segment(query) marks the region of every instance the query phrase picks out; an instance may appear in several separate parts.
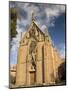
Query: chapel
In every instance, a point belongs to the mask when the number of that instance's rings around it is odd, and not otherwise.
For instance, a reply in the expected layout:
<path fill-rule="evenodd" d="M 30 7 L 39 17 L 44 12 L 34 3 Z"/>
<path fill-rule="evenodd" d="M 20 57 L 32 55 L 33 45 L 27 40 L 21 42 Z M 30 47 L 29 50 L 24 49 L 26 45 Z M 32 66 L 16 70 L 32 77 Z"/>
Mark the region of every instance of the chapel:
<path fill-rule="evenodd" d="M 58 73 L 58 67 L 62 62 L 61 58 L 58 52 L 55 48 L 53 44 L 52 40 L 48 32 L 48 28 L 44 34 L 42 31 L 36 23 L 35 18 L 33 13 L 32 15 L 32 21 L 29 27 L 29 28 L 22 39 L 21 39 L 19 48 L 18 53 L 16 73 L 16 85 L 19 86 L 23 86 L 38 85 L 46 85 L 55 84 L 55 81 L 58 76 L 57 71 Z"/>

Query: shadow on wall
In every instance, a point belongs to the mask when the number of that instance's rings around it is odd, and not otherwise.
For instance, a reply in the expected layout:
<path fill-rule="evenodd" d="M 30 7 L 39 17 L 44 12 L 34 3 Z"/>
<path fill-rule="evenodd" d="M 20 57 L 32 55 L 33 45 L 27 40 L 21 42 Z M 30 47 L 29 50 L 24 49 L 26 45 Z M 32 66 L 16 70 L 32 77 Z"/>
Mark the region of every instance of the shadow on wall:
<path fill-rule="evenodd" d="M 56 83 L 66 84 L 66 62 L 64 62 L 61 64 L 60 65 L 58 68 L 58 78 L 56 79 Z"/>
<path fill-rule="evenodd" d="M 16 82 L 16 77 L 15 77 L 11 75 L 10 76 L 10 83 L 14 85 Z"/>

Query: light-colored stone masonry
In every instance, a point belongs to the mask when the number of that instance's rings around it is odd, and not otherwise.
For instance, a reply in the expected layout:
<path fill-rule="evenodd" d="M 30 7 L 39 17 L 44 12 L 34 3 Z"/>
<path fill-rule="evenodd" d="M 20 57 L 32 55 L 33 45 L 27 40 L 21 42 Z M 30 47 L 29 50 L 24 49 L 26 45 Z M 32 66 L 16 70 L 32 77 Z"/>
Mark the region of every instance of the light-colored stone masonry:
<path fill-rule="evenodd" d="M 52 42 L 49 37 L 51 36 L 48 35 L 43 33 L 36 24 L 34 20 L 33 20 L 31 25 L 30 27 L 24 36 L 23 40 L 22 38 L 21 40 L 19 49 L 18 54 L 17 68 L 16 73 L 16 85 L 19 86 L 25 86 L 34 85 L 38 85 L 42 84 L 40 85 L 46 84 L 44 85 L 55 83 L 55 79 L 57 76 L 57 71 L 58 67 L 62 62 L 62 61 L 57 51 L 57 49 L 56 51 L 52 44 Z"/>

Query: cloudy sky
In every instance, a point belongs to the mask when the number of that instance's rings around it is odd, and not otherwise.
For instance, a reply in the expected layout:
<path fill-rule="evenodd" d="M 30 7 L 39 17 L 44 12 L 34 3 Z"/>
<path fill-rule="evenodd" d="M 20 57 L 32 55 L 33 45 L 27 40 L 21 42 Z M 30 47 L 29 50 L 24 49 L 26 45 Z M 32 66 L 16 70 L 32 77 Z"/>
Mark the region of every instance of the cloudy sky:
<path fill-rule="evenodd" d="M 10 8 L 12 7 L 16 7 L 17 9 L 18 14 L 17 23 L 17 29 L 16 29 L 18 33 L 14 39 L 13 37 L 13 40 L 11 42 L 12 47 L 10 51 L 10 63 L 12 64 L 16 64 L 17 60 L 17 57 L 19 44 L 21 37 L 23 37 L 26 32 L 28 29 L 31 23 L 32 13 L 33 12 L 34 12 L 35 18 L 37 24 L 41 29 L 44 33 L 46 29 L 47 26 L 48 30 L 48 31 L 51 37 L 55 47 L 57 48 L 59 53 L 60 53 L 61 57 L 65 57 L 65 5 L 45 4 L 34 3 L 30 3 L 14 2 L 10 2 Z"/>

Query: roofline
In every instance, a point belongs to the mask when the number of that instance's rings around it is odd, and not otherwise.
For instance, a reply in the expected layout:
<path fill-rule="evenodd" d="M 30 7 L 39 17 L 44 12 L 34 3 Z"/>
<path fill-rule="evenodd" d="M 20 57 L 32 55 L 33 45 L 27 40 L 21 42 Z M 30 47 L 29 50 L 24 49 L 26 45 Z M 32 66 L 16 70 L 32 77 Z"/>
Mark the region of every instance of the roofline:
<path fill-rule="evenodd" d="M 22 40 L 23 39 L 24 39 L 27 33 L 29 32 L 30 28 L 30 26 L 31 28 L 33 23 L 34 23 L 41 33 L 45 36 L 45 35 L 38 26 L 33 20 L 31 24 L 29 27 L 29 28 L 24 35 L 24 37 L 20 39 Z"/>

